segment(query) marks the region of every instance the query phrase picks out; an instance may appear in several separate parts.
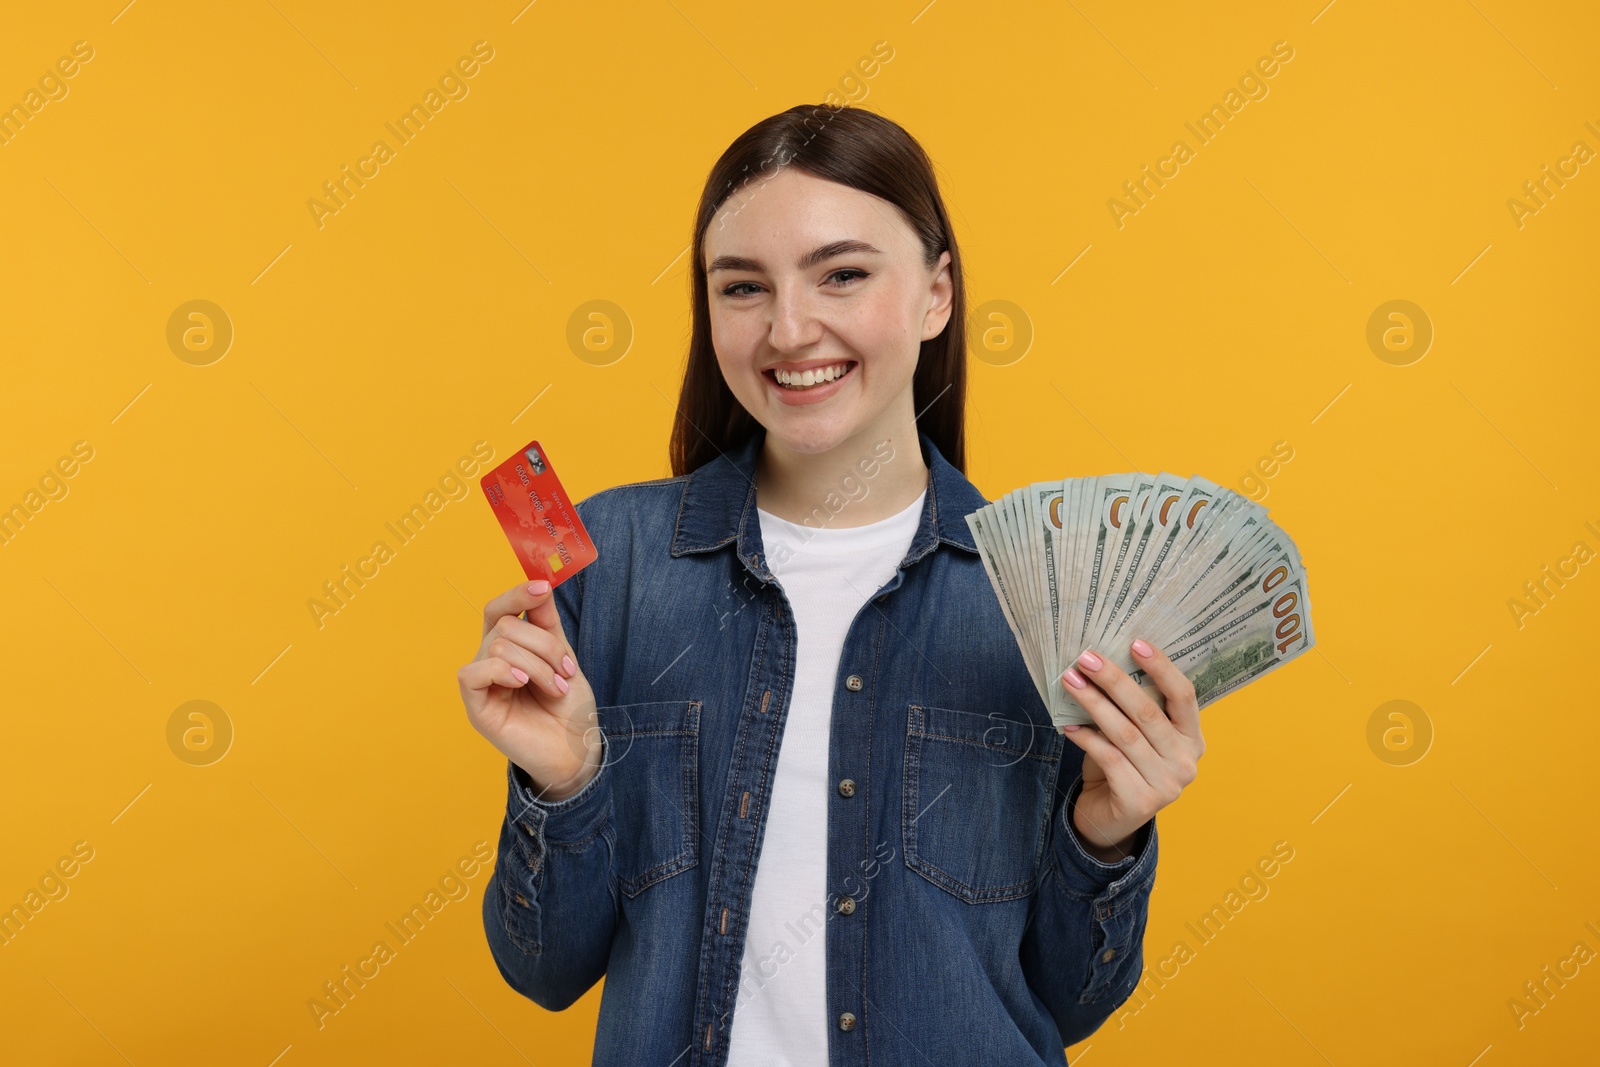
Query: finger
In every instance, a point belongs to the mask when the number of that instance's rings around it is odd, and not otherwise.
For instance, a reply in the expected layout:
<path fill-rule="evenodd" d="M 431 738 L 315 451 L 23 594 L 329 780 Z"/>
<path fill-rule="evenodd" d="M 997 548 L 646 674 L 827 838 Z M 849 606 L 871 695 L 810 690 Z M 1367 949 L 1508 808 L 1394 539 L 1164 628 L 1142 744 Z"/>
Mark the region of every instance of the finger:
<path fill-rule="evenodd" d="M 1167 757 L 1174 756 L 1185 743 L 1157 701 L 1122 669 L 1105 657 L 1085 649 L 1074 666 L 1111 697 L 1129 720 L 1142 732 L 1153 750 Z"/>
<path fill-rule="evenodd" d="M 547 663 L 552 670 L 570 679 L 577 673 L 578 667 L 573 655 L 562 638 L 517 616 L 508 615 L 502 617 L 486 635 L 485 648 L 490 640 L 497 636 L 503 637 L 537 655 Z"/>
<path fill-rule="evenodd" d="M 567 641 L 562 622 L 555 601 L 555 595 L 553 585 L 551 591 L 544 594 L 529 594 L 532 602 L 525 612 L 526 620 L 555 634 L 563 643 Z M 535 582 L 529 586 L 537 585 L 541 583 Z"/>
<path fill-rule="evenodd" d="M 1114 798 L 1141 798 L 1147 785 L 1142 775 L 1119 748 L 1095 729 L 1081 727 L 1075 730 L 1064 731 L 1065 735 L 1084 751 L 1086 756 L 1092 758 L 1104 773 Z"/>
<path fill-rule="evenodd" d="M 1163 651 L 1137 639 L 1131 647 L 1135 659 L 1156 683 L 1166 698 L 1166 715 L 1178 732 L 1190 738 L 1198 739 L 1200 735 L 1198 702 L 1193 684 L 1171 661 Z M 1149 651 L 1141 651 L 1141 645 Z"/>
<path fill-rule="evenodd" d="M 1064 673 L 1062 683 L 1089 714 L 1102 733 L 1139 771 L 1144 780 L 1153 781 L 1159 777 L 1164 760 L 1152 747 L 1144 732 L 1104 693 L 1094 683 L 1088 682 L 1075 666 Z M 1083 682 L 1082 688 L 1077 686 L 1076 682 Z"/>
<path fill-rule="evenodd" d="M 500 633 L 498 623 L 496 630 L 492 631 L 484 647 L 484 657 L 503 659 L 532 678 L 539 687 L 556 699 L 563 697 L 570 689 L 570 685 L 546 659 Z"/>
<path fill-rule="evenodd" d="M 498 657 L 486 657 L 467 664 L 458 670 L 458 680 L 466 691 L 485 691 L 492 685 L 498 685 L 510 689 L 522 688 L 529 681 L 528 676 L 506 660 Z"/>
<path fill-rule="evenodd" d="M 500 618 L 507 615 L 518 616 L 527 611 L 529 621 L 546 628 L 559 631 L 559 617 L 553 604 L 553 588 L 547 580 L 541 579 L 535 581 L 520 583 L 488 601 L 484 613 L 484 635 Z M 548 615 L 543 614 L 548 607 Z"/>

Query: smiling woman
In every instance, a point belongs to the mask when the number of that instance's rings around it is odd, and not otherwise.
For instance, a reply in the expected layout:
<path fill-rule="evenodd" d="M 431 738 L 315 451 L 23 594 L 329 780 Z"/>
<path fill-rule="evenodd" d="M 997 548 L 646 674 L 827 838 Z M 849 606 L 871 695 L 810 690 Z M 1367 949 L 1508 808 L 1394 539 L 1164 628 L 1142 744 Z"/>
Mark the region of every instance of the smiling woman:
<path fill-rule="evenodd" d="M 872 439 L 910 440 L 921 425 L 952 464 L 964 466 L 965 302 L 959 255 L 925 152 L 898 127 L 864 109 L 794 109 L 738 139 L 711 176 L 697 216 L 696 256 L 707 266 L 694 280 L 694 322 L 679 418 L 672 441 L 674 471 L 683 475 L 736 445 L 758 425 L 769 430 L 761 458 L 760 506 L 770 513 L 795 522 L 838 471 Z M 864 524 L 893 515 L 915 499 L 927 480 L 927 467 L 917 462 L 903 467 L 855 521 Z M 710 190 L 727 190 L 750 157 L 783 161 L 743 191 L 714 199 Z"/>
<path fill-rule="evenodd" d="M 559 587 L 522 584 L 488 603 L 479 658 L 458 673 L 471 722 L 509 758 L 507 810 L 483 915 L 492 954 L 509 984 L 548 1010 L 565 1009 L 604 976 L 594 1064 L 957 1064 L 1065 1067 L 1064 1046 L 1087 1038 L 1129 994 L 1138 977 L 1158 844 L 1153 816 L 1084 837 L 1073 806 L 1084 785 L 1084 752 L 1054 729 L 991 588 L 965 517 L 988 502 L 964 474 L 965 299 L 960 252 L 928 156 L 901 126 L 863 109 L 802 106 L 765 119 L 737 138 L 712 168 L 693 221 L 692 334 L 670 450 L 674 476 L 608 488 L 575 505 L 600 558 Z M 841 486 L 860 488 L 842 507 Z"/>

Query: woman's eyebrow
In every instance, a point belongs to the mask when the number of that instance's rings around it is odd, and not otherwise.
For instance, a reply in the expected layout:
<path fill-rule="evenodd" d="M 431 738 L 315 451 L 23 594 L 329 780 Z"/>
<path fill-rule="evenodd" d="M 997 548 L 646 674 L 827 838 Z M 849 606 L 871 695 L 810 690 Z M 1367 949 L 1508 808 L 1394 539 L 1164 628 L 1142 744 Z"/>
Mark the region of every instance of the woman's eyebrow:
<path fill-rule="evenodd" d="M 837 256 L 848 254 L 881 254 L 881 250 L 867 242 L 854 239 L 845 239 L 820 246 L 802 256 L 796 265 L 798 270 L 804 270 Z M 716 258 L 707 269 L 707 274 L 722 270 L 760 272 L 766 270 L 760 260 L 744 256 L 724 255 Z"/>

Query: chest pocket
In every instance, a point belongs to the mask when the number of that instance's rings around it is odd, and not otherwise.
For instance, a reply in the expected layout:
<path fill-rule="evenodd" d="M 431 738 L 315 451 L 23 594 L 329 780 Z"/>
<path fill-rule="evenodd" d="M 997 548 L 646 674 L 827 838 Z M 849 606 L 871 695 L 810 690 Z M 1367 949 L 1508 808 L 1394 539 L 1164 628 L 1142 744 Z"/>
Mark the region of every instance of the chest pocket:
<path fill-rule="evenodd" d="M 906 865 L 928 880 L 969 903 L 997 902 L 1029 895 L 1036 887 L 1053 802 L 1054 785 L 1065 739 L 1046 722 L 913 704 L 909 706 L 903 778 L 903 846 Z"/>
<path fill-rule="evenodd" d="M 698 742 L 701 702 L 680 700 L 641 703 L 597 708 L 598 719 L 609 746 L 607 773 L 612 774 L 615 838 L 614 866 L 619 887 L 631 899 L 650 886 L 696 865 L 698 857 Z"/>

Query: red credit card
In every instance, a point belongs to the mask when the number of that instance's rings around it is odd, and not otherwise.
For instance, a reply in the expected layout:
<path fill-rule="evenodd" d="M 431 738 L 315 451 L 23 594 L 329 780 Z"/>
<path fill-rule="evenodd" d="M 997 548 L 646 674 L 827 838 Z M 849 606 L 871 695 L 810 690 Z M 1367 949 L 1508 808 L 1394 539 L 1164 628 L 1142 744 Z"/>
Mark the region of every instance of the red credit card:
<path fill-rule="evenodd" d="M 480 479 L 482 487 L 530 581 L 545 578 L 554 588 L 596 559 L 599 553 L 537 439 Z"/>

